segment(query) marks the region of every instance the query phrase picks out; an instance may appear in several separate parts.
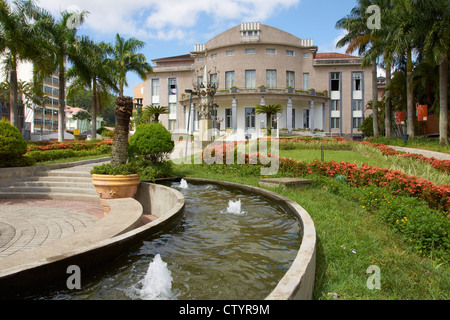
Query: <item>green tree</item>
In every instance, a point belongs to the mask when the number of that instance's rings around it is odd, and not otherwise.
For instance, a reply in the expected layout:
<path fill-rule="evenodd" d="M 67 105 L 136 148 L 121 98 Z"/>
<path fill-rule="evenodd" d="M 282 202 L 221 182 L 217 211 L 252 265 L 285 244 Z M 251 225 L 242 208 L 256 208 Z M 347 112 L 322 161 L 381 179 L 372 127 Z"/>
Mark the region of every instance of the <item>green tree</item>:
<path fill-rule="evenodd" d="M 413 89 L 412 90 L 411 80 L 413 69 L 413 51 L 416 47 L 417 41 L 416 26 L 417 22 L 417 13 L 416 9 L 412 4 L 410 0 L 393 0 L 392 19 L 392 27 L 388 35 L 388 39 L 392 44 L 394 49 L 397 54 L 406 56 L 406 105 L 407 117 L 406 121 L 407 125 L 407 132 L 409 139 L 413 139 L 415 136 L 414 123 L 415 113 Z"/>
<path fill-rule="evenodd" d="M 379 3 L 385 1 L 362 0 L 358 0 L 357 5 L 352 9 L 350 14 L 336 22 L 336 28 L 341 29 L 345 29 L 348 33 L 337 42 L 337 47 L 343 47 L 347 45 L 346 53 L 350 54 L 356 50 L 358 50 L 360 56 L 363 56 L 373 41 L 371 31 L 367 25 L 367 20 L 370 15 L 366 12 L 368 7 L 375 4 L 379 4 L 383 5 L 386 3 Z M 372 61 L 364 58 L 362 67 L 370 65 L 372 66 L 372 101 L 378 101 L 377 80 L 377 57 L 373 57 Z M 375 107 L 373 110 L 374 134 L 375 138 L 379 135 L 378 120 L 378 111 Z"/>
<path fill-rule="evenodd" d="M 264 114 L 266 115 L 267 133 L 268 136 L 271 136 L 271 132 L 272 128 L 271 119 L 272 115 L 275 115 L 283 112 L 283 107 L 280 103 L 275 105 L 260 105 L 256 106 L 255 111 L 256 114 Z"/>
<path fill-rule="evenodd" d="M 146 61 L 145 55 L 141 53 L 136 52 L 144 47 L 145 43 L 135 38 L 126 39 L 117 34 L 116 35 L 115 43 L 108 46 L 107 51 L 110 56 L 109 64 L 112 66 L 116 73 L 119 90 L 119 96 L 123 98 L 124 87 L 128 85 L 126 78 L 127 72 L 136 72 L 144 81 L 148 73 L 152 72 L 152 68 Z"/>
<path fill-rule="evenodd" d="M 445 145 L 449 143 L 448 138 L 448 77 L 449 67 L 448 62 L 450 51 L 450 2 L 447 0 L 410 0 L 412 7 L 416 8 L 417 19 L 415 19 L 416 23 L 416 29 L 414 33 L 416 37 L 423 42 L 423 55 L 434 62 L 439 68 L 439 103 L 440 115 L 439 120 L 440 138 L 440 144 Z"/>
<path fill-rule="evenodd" d="M 73 79 L 72 84 L 68 87 L 68 92 L 73 96 L 73 91 L 77 91 L 85 89 L 90 89 L 92 93 L 92 101 L 91 108 L 92 120 L 91 133 L 92 137 L 96 137 L 97 128 L 96 124 L 97 112 L 103 110 L 104 101 L 107 97 L 106 95 L 110 90 L 114 91 L 118 91 L 115 82 L 114 73 L 106 62 L 107 56 L 106 51 L 107 45 L 102 42 L 97 44 L 88 38 L 84 36 L 76 45 L 77 55 L 79 58 L 79 63 L 70 68 L 67 73 L 67 79 Z"/>
<path fill-rule="evenodd" d="M 87 12 L 73 13 L 66 11 L 62 12 L 59 19 L 55 19 L 48 11 L 42 10 L 34 13 L 34 17 L 37 21 L 34 28 L 39 30 L 42 39 L 46 39 L 44 47 L 48 55 L 48 59 L 45 60 L 44 63 L 52 66 L 53 70 L 57 70 L 59 77 L 59 89 L 58 138 L 59 142 L 64 140 L 65 97 L 66 86 L 66 63 L 70 62 L 75 65 L 83 64 L 83 57 L 78 54 L 77 47 L 78 39 L 76 35 L 77 32 L 76 25 L 72 25 L 75 14 L 80 24 L 84 21 Z"/>
<path fill-rule="evenodd" d="M 88 112 L 84 110 L 80 110 L 78 113 L 73 116 L 74 121 L 75 120 L 79 120 L 80 122 L 80 132 L 83 132 L 87 130 L 88 128 L 87 122 L 93 121 L 91 116 Z M 92 137 L 95 138 L 96 134 Z"/>
<path fill-rule="evenodd" d="M 155 106 L 149 105 L 147 106 L 146 106 L 144 110 L 143 109 L 144 114 L 148 114 L 148 116 L 153 117 L 155 122 L 158 123 L 159 123 L 159 116 L 162 114 L 169 114 L 169 108 L 166 106 Z"/>
<path fill-rule="evenodd" d="M 4 69 L 8 75 L 10 86 L 9 95 L 10 109 L 10 122 L 21 131 L 21 124 L 18 117 L 19 113 L 19 100 L 17 70 L 18 64 L 22 61 L 29 59 L 34 59 L 38 60 L 41 52 L 41 44 L 29 24 L 29 14 L 34 8 L 32 1 L 27 1 L 15 0 L 14 7 L 5 1 L 0 1 L 0 53 L 6 56 Z"/>

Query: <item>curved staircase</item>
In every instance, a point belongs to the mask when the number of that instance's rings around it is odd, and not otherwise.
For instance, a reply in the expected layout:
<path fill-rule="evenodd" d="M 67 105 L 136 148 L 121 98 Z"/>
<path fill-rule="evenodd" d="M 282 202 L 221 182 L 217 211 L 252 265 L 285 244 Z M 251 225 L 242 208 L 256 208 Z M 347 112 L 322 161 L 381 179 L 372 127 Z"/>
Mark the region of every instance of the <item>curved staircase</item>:
<path fill-rule="evenodd" d="M 33 173 L 29 174 L 13 176 L 3 182 L 0 188 L 0 198 L 5 199 L 24 199 L 28 198 L 37 199 L 79 200 L 88 201 L 98 201 L 98 196 L 92 183 L 92 178 L 90 172 L 93 166 L 99 164 L 97 162 L 77 165 L 65 168 L 55 168 L 48 166 L 40 170 L 36 169 Z"/>

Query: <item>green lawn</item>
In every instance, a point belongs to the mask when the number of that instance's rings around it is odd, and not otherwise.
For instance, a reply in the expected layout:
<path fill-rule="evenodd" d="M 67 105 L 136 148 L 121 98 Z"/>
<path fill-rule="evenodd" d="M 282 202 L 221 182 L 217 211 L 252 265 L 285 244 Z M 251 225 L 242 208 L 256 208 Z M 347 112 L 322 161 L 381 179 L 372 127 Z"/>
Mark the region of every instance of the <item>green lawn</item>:
<path fill-rule="evenodd" d="M 365 163 L 372 166 L 378 165 L 379 163 L 371 157 L 360 154 L 352 151 L 342 150 L 324 150 L 324 162 L 331 161 L 342 162 L 342 161 L 355 163 L 360 166 Z M 280 150 L 280 158 L 290 158 L 299 161 L 307 162 L 311 162 L 315 160 L 321 160 L 321 150 L 293 149 L 295 150 Z"/>

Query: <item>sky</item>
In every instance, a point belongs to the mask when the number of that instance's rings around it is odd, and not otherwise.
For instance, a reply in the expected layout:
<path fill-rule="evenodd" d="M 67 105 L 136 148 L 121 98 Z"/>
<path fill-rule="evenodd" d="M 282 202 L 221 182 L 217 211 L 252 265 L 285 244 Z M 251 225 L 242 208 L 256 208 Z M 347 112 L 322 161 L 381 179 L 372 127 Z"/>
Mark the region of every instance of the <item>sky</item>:
<path fill-rule="evenodd" d="M 350 13 L 351 9 L 356 6 L 356 0 L 171 0 L 36 0 L 37 5 L 53 13 L 56 18 L 63 10 L 76 11 L 84 10 L 89 12 L 85 21 L 78 29 L 77 35 L 86 35 L 96 41 L 114 42 L 116 33 L 125 38 L 133 37 L 145 42 L 145 46 L 141 51 L 151 65 L 153 59 L 186 54 L 193 51 L 194 44 L 203 44 L 215 36 L 243 22 L 259 22 L 283 30 L 303 39 L 314 39 L 314 45 L 318 46 L 318 52 L 345 52 L 345 48 L 336 48 L 337 41 L 346 33 L 335 28 L 336 22 Z M 124 95 L 133 96 L 134 87 L 143 81 L 134 73 L 127 73 L 128 86 L 125 90 Z"/>

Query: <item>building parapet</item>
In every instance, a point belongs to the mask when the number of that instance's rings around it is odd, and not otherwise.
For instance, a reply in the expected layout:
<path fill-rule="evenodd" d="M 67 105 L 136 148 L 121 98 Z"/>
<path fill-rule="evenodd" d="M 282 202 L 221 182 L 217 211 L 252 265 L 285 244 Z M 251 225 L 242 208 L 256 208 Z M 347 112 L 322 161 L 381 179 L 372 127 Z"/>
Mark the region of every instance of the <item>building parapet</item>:
<path fill-rule="evenodd" d="M 314 59 L 313 64 L 315 66 L 338 65 L 361 65 L 362 63 L 362 59 L 355 58 L 357 59 Z"/>
<path fill-rule="evenodd" d="M 186 65 L 182 66 L 178 65 L 180 66 L 171 66 L 157 67 L 153 67 L 153 73 L 166 72 L 170 72 L 187 71 L 194 71 L 194 69 L 192 65 Z"/>
<path fill-rule="evenodd" d="M 234 94 L 257 94 L 286 95 L 298 96 L 313 97 L 328 98 L 328 91 L 326 90 L 320 92 L 313 89 L 307 90 L 302 90 L 290 88 L 269 89 L 263 86 L 256 89 L 242 89 L 235 87 L 233 87 L 230 89 L 217 90 L 216 96 L 220 96 Z M 181 100 L 189 100 L 190 96 L 189 94 L 182 94 Z"/>

